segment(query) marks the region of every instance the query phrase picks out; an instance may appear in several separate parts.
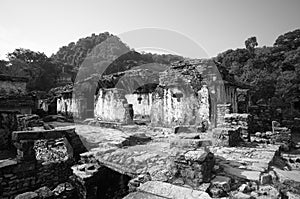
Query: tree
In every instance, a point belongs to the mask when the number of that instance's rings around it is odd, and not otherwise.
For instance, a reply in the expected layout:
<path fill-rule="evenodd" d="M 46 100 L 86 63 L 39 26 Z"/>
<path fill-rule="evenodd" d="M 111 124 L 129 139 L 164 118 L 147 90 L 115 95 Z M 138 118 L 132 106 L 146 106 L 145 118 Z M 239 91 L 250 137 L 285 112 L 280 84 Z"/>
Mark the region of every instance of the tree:
<path fill-rule="evenodd" d="M 300 45 L 300 29 L 295 29 L 297 30 L 291 31 L 289 32 L 279 36 L 276 40 L 274 44 L 274 46 L 280 49 L 285 51 L 297 49 Z"/>
<path fill-rule="evenodd" d="M 258 46 L 257 40 L 256 37 L 252 37 L 248 38 L 245 42 L 246 49 L 249 50 L 250 53 L 253 54 L 254 54 L 255 47 Z"/>
<path fill-rule="evenodd" d="M 8 58 L 10 63 L 8 69 L 7 74 L 15 76 L 25 76 L 29 77 L 29 81 L 27 85 L 27 89 L 31 91 L 36 90 L 47 91 L 56 86 L 56 82 L 58 78 L 59 74 L 61 70 L 60 65 L 54 62 L 43 53 L 31 51 L 32 50 L 20 48 L 15 50 L 12 53 L 8 53 Z"/>

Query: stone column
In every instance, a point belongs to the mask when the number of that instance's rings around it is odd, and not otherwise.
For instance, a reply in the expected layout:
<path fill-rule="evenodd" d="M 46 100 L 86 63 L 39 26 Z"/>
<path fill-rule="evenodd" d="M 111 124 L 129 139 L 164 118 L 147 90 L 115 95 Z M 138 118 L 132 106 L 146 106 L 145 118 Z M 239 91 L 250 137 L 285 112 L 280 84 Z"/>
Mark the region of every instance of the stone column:
<path fill-rule="evenodd" d="M 134 114 L 132 104 L 124 104 L 125 112 L 124 119 L 124 123 L 127 124 L 132 124 L 133 122 L 133 118 Z"/>

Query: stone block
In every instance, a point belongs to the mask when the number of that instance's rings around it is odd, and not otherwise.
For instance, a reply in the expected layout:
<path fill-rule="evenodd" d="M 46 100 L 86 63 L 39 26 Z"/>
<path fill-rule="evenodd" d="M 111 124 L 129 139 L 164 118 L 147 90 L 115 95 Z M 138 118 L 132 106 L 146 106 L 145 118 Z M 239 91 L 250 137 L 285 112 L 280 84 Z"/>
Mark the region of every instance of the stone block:
<path fill-rule="evenodd" d="M 260 178 L 260 184 L 264 185 L 268 184 L 272 184 L 272 178 L 271 174 L 267 173 L 263 173 Z"/>
<path fill-rule="evenodd" d="M 140 186 L 138 189 L 139 191 L 151 194 L 165 198 L 180 199 L 184 198 L 188 199 L 192 199 L 196 198 L 201 199 L 210 199 L 211 197 L 205 192 L 199 191 L 184 187 L 173 185 L 171 184 L 158 181 L 148 181 Z"/>
<path fill-rule="evenodd" d="M 211 185 L 222 189 L 223 190 L 227 192 L 231 190 L 230 189 L 231 179 L 229 177 L 223 176 L 217 176 L 211 181 Z"/>
<path fill-rule="evenodd" d="M 53 194 L 54 196 L 53 192 L 47 187 L 45 186 L 43 187 L 42 187 L 36 190 L 35 193 L 37 193 L 39 198 L 42 199 L 49 199 L 53 198 Z"/>
<path fill-rule="evenodd" d="M 175 138 L 170 140 L 170 148 L 176 147 L 179 148 L 198 148 L 207 146 L 211 146 L 212 144 L 211 140 L 195 139 L 177 139 Z"/>
<path fill-rule="evenodd" d="M 228 146 L 232 147 L 234 146 L 238 146 L 241 141 L 242 141 L 240 133 L 240 128 L 215 128 L 217 129 L 213 129 L 213 136 L 214 142 L 216 146 Z"/>
<path fill-rule="evenodd" d="M 34 192 L 25 192 L 27 193 L 20 194 L 15 197 L 15 199 L 37 199 L 38 198 L 38 194 Z"/>

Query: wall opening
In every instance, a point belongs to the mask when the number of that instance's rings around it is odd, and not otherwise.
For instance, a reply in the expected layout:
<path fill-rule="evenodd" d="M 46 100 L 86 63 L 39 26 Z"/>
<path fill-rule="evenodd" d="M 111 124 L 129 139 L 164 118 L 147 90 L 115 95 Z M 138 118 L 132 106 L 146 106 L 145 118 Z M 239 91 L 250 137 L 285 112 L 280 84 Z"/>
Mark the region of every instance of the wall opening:
<path fill-rule="evenodd" d="M 97 181 L 97 197 L 95 198 L 108 199 L 113 199 L 122 198 L 128 194 L 128 183 L 131 179 L 129 176 L 119 173 L 115 171 L 104 166 L 103 166 L 99 169 L 99 173 Z"/>

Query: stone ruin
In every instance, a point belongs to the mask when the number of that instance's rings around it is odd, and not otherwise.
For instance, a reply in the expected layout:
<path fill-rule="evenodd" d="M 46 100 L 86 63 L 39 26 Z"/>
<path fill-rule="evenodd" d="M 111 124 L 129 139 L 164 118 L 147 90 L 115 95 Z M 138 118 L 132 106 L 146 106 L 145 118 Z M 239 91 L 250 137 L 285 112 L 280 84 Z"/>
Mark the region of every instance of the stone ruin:
<path fill-rule="evenodd" d="M 71 94 L 69 89 L 57 96 L 56 103 L 64 113 L 72 113 L 82 119 L 76 125 L 57 122 L 53 123 L 41 120 L 35 116 L 18 116 L 17 112 L 0 111 L 1 118 L 0 129 L 6 130 L 3 140 L 3 149 L 12 151 L 9 156 L 0 158 L 0 198 L 123 198 L 127 199 L 148 198 L 259 198 L 298 198 L 300 185 L 299 172 L 299 156 L 285 153 L 283 145 L 291 141 L 291 133 L 278 128 L 265 134 L 253 133 L 253 119 L 251 113 L 238 113 L 237 92 L 238 85 L 229 77 L 223 77 L 224 83 L 217 81 L 220 76 L 211 74 L 214 67 L 206 60 L 190 60 L 176 63 L 165 72 L 138 70 L 105 76 L 99 81 L 94 93 L 91 93 L 93 101 L 84 98 L 88 93 Z M 84 119 L 91 116 L 95 118 Z M 146 86 L 140 85 L 146 82 Z M 62 104 L 66 105 L 62 110 Z"/>

